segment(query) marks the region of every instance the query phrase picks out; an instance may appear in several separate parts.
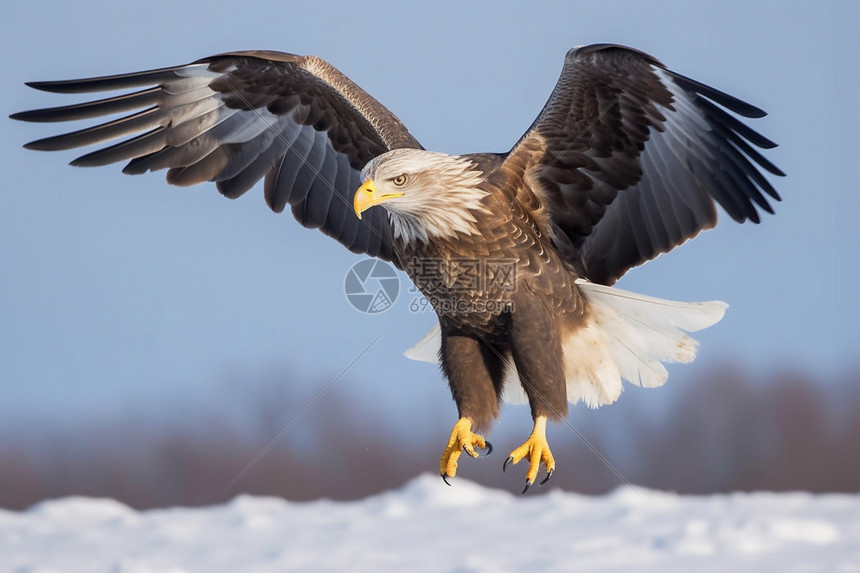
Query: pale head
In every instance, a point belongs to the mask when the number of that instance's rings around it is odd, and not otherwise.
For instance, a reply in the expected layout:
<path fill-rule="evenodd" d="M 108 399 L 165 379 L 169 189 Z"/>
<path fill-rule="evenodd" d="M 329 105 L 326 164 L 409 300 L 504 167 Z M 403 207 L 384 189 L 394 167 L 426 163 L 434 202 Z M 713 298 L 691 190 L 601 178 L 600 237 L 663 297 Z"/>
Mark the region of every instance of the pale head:
<path fill-rule="evenodd" d="M 434 238 L 451 238 L 459 234 L 473 235 L 480 232 L 475 224 L 477 212 L 485 209 L 480 201 L 488 194 L 481 186 L 483 175 L 468 158 L 417 149 L 397 149 L 379 156 L 367 164 L 361 174 L 363 184 L 355 194 L 354 205 L 357 216 L 370 206 L 379 205 L 388 211 L 394 235 L 407 243 L 414 241 L 428 242 Z"/>

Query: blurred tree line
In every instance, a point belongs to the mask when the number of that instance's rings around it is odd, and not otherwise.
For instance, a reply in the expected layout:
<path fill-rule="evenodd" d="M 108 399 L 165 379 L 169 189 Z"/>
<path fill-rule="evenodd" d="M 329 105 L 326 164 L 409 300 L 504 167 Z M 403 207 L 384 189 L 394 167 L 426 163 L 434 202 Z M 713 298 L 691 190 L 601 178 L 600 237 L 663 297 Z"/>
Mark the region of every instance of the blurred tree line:
<path fill-rule="evenodd" d="M 358 409 L 348 384 L 323 395 L 310 409 L 306 409 L 326 384 L 312 387 L 290 383 L 289 376 L 268 374 L 250 385 L 233 407 L 245 412 L 245 422 L 209 412 L 209 418 L 180 415 L 174 423 L 156 424 L 138 419 L 119 419 L 40 439 L 17 438 L 0 442 L 0 507 L 20 510 L 42 499 L 73 495 L 112 497 L 137 508 L 177 505 L 201 505 L 222 502 L 242 492 L 301 500 L 318 498 L 353 499 L 390 489 L 421 473 L 434 472 L 457 412 L 441 390 L 432 400 L 422 398 L 394 414 L 383 407 L 368 411 L 366 398 Z M 645 390 L 627 386 L 618 403 L 592 412 L 580 404 L 571 409 L 567 424 L 555 424 L 548 435 L 559 467 L 549 486 L 587 493 L 603 493 L 627 482 L 639 486 L 699 494 L 743 490 L 860 491 L 860 373 L 856 370 L 839 381 L 821 381 L 791 370 L 770 375 L 763 380 L 732 368 L 721 368 L 681 382 L 683 387 L 662 395 L 667 389 Z M 522 442 L 531 428 L 526 407 L 505 407 L 501 422 L 489 436 L 496 449 L 492 457 L 462 461 L 459 476 L 490 486 L 518 492 L 526 469 L 521 464 L 503 475 L 500 468 L 508 451 Z"/>

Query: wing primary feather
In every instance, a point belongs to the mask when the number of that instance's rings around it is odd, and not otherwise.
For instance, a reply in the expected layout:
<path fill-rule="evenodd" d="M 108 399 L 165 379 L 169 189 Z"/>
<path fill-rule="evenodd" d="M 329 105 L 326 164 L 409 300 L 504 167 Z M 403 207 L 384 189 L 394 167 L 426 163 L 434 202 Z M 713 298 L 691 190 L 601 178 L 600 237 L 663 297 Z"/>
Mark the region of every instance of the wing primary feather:
<path fill-rule="evenodd" d="M 754 206 L 754 202 L 768 211 L 772 212 L 768 204 L 755 185 L 732 160 L 731 153 L 724 153 L 720 176 L 728 179 L 723 187 L 730 192 L 735 199 L 743 205 L 743 211 L 737 214 L 741 215 L 740 221 L 747 218 L 755 223 L 760 223 L 760 218 L 758 212 Z"/>
<path fill-rule="evenodd" d="M 708 117 L 714 122 L 723 125 L 728 129 L 737 133 L 753 144 L 764 149 L 771 149 L 777 147 L 776 143 L 761 134 L 723 110 L 707 99 L 699 98 L 696 104 L 703 108 L 707 117 Z"/>
<path fill-rule="evenodd" d="M 21 112 L 11 115 L 10 119 L 32 122 L 60 122 L 87 119 L 153 106 L 161 99 L 160 88 L 154 87 L 149 89 L 119 96 L 79 104 Z"/>
<path fill-rule="evenodd" d="M 683 89 L 694 92 L 708 98 L 738 114 L 750 118 L 759 118 L 764 117 L 768 114 L 761 109 L 726 93 L 687 77 L 672 71 L 664 69 L 673 79 L 677 85 Z"/>
<path fill-rule="evenodd" d="M 734 144 L 734 142 L 727 143 L 731 150 L 724 153 L 724 158 L 732 163 L 737 169 L 754 182 L 760 188 L 773 198 L 780 202 L 781 197 L 772 185 L 767 179 Z M 763 197 L 764 204 L 759 204 L 773 214 L 771 206 Z M 723 128 L 718 128 L 717 132 L 723 135 Z"/>
<path fill-rule="evenodd" d="M 187 167 L 201 160 L 223 144 L 213 130 L 235 115 L 236 110 L 228 110 L 225 115 L 223 110 L 217 109 L 199 117 L 193 122 L 186 122 L 175 127 L 167 128 L 166 139 L 167 147 L 157 152 L 133 159 L 123 170 L 124 173 L 134 175 L 166 168 Z M 212 126 L 201 131 L 198 123 L 211 115 L 216 117 Z"/>
<path fill-rule="evenodd" d="M 780 176 L 785 176 L 785 173 L 764 157 L 737 134 L 720 126 L 716 126 L 716 129 L 721 132 L 726 139 L 734 144 L 745 154 L 763 168 L 775 175 Z"/>
<path fill-rule="evenodd" d="M 715 199 L 731 217 L 738 221 L 754 217 L 754 209 L 745 195 L 735 190 L 727 179 L 727 174 L 718 167 L 717 163 L 724 160 L 723 153 L 718 147 L 714 152 L 716 159 L 708 164 L 699 163 L 693 164 L 697 169 L 706 171 L 702 173 L 694 173 L 694 179 L 697 185 L 701 185 L 705 181 L 709 182 L 707 193 Z M 712 170 L 716 165 L 717 171 Z M 752 216 L 749 211 L 753 211 Z"/>
<path fill-rule="evenodd" d="M 206 69 L 207 64 L 199 63 L 124 74 L 71 80 L 55 81 L 45 81 L 25 82 L 28 87 L 43 91 L 68 94 L 79 93 L 87 93 L 150 86 L 167 82 L 178 78 L 177 70 L 190 71 L 196 68 Z"/>
<path fill-rule="evenodd" d="M 757 169 L 742 155 L 736 152 L 730 155 L 732 161 L 750 178 L 764 191 L 770 196 L 776 200 L 781 202 L 781 197 L 773 186 L 761 172 Z M 774 213 L 769 203 L 765 201 L 767 207 L 761 205 L 771 213 Z"/>
<path fill-rule="evenodd" d="M 122 171 L 126 174 L 135 175 L 167 168 L 173 169 L 186 168 L 202 160 L 216 150 L 219 146 L 218 142 L 210 139 L 203 139 L 194 141 L 194 145 L 187 144 L 176 147 L 169 146 L 159 151 L 131 161 Z M 207 181 L 209 178 L 198 181 Z"/>
<path fill-rule="evenodd" d="M 165 116 L 165 112 L 156 107 L 152 107 L 135 114 L 102 124 L 60 135 L 42 139 L 25 144 L 25 148 L 34 150 L 47 151 L 65 150 L 89 145 L 112 139 L 158 126 Z"/>
<path fill-rule="evenodd" d="M 134 158 L 159 151 L 166 145 L 166 128 L 159 126 L 150 131 L 100 150 L 81 156 L 71 162 L 72 166 L 87 167 L 101 166 Z"/>

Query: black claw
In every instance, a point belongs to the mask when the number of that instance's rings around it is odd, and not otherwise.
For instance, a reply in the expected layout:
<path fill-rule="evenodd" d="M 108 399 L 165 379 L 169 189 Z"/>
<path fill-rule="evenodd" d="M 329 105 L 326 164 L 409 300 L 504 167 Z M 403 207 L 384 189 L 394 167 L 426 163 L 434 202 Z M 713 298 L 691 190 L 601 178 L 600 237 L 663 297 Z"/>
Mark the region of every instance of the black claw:
<path fill-rule="evenodd" d="M 532 484 L 533 482 L 527 479 L 526 482 L 526 484 L 524 488 L 521 493 L 521 495 L 526 493 Z"/>
<path fill-rule="evenodd" d="M 537 485 L 541 486 L 548 482 L 552 476 L 554 471 L 554 469 L 550 469 L 547 474 L 546 477 Z"/>
<path fill-rule="evenodd" d="M 447 478 L 450 477 L 446 474 L 448 473 L 440 473 L 441 476 L 446 485 L 451 486 L 452 486 L 452 484 L 448 482 Z"/>
<path fill-rule="evenodd" d="M 473 448 L 473 452 L 477 455 L 472 456 L 472 454 L 464 444 L 463 448 L 464 452 L 471 456 L 476 458 L 481 457 L 488 457 L 493 451 L 493 445 L 489 442 L 485 442 L 485 448 Z"/>
<path fill-rule="evenodd" d="M 505 461 L 503 465 L 503 473 L 505 472 L 508 465 L 508 464 L 513 462 L 513 457 L 508 457 Z"/>

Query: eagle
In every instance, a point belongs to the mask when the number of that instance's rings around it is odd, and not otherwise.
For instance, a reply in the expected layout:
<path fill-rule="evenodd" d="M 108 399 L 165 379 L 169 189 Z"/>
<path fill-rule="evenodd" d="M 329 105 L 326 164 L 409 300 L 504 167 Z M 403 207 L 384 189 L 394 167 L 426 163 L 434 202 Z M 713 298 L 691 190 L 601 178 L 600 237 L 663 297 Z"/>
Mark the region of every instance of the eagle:
<path fill-rule="evenodd" d="M 625 380 L 644 387 L 661 386 L 668 378 L 663 362 L 692 362 L 699 344 L 687 334 L 717 323 L 728 305 L 719 301 L 688 303 L 661 300 L 612 287 L 626 271 L 670 250 L 717 223 L 717 203 L 735 221 L 760 223 L 760 211 L 774 213 L 768 198 L 781 199 L 764 174 L 785 175 L 758 151 L 777 145 L 738 119 L 764 117 L 762 109 L 673 71 L 643 51 L 612 44 L 577 46 L 567 53 L 558 82 L 534 122 L 508 152 L 455 155 L 425 150 L 395 115 L 324 59 L 272 51 L 229 52 L 173 67 L 86 79 L 27 83 L 33 89 L 66 94 L 119 91 L 118 95 L 83 103 L 17 113 L 11 118 L 33 122 L 54 122 L 120 116 L 86 128 L 25 144 L 33 150 L 65 150 L 112 141 L 74 160 L 71 165 L 91 167 L 128 161 L 122 172 L 132 174 L 165 169 L 167 182 L 181 187 L 212 181 L 223 196 L 237 199 L 262 180 L 267 205 L 278 214 L 288 206 L 301 225 L 321 230 L 355 253 L 377 257 L 404 270 L 435 310 L 439 322 L 406 356 L 440 363 L 459 414 L 439 463 L 445 482 L 456 475 L 461 455 L 488 455 L 493 447 L 482 435 L 498 417 L 502 401 L 529 403 L 534 426 L 528 438 L 507 457 L 502 467 L 528 460 L 524 494 L 544 468 L 546 483 L 557 467 L 546 437 L 546 421 L 565 419 L 571 402 L 597 407 L 615 402 Z"/>

